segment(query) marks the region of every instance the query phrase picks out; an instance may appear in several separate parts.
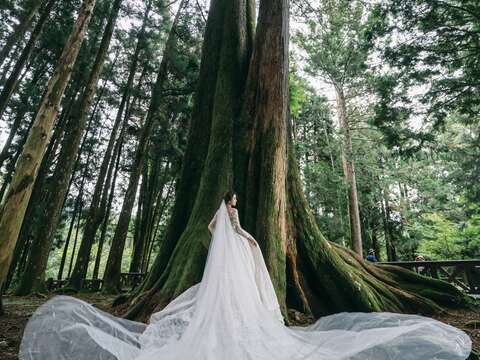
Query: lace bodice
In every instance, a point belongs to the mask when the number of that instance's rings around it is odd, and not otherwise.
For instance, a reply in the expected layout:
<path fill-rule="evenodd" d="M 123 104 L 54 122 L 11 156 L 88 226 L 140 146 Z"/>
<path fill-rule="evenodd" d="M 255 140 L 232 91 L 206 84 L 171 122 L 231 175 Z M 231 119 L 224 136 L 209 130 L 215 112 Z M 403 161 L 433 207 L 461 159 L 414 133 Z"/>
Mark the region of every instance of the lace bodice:
<path fill-rule="evenodd" d="M 239 219 L 238 210 L 234 208 L 230 209 L 232 210 L 227 210 L 228 215 L 230 219 L 233 229 L 236 233 L 248 239 L 251 239 L 252 237 L 250 234 L 241 227 Z M 215 226 L 217 216 L 217 212 L 211 222 L 209 226 L 210 229 Z"/>
<path fill-rule="evenodd" d="M 241 230 L 239 219 L 238 210 L 233 208 L 231 211 L 228 211 L 231 222 L 234 229 L 234 230 L 238 232 L 239 230 L 240 228 Z"/>

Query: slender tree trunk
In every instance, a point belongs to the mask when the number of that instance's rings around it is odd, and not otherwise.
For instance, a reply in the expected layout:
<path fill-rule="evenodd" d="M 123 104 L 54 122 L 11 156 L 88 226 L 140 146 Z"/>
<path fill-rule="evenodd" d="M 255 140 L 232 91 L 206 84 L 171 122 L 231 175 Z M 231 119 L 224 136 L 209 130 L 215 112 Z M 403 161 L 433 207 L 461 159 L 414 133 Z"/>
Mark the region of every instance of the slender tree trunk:
<path fill-rule="evenodd" d="M 180 4 L 167 40 L 155 83 L 149 108 L 146 118 L 145 123 L 142 128 L 135 153 L 127 189 L 112 243 L 104 276 L 102 290 L 105 292 L 118 292 L 120 283 L 121 263 L 126 238 L 132 210 L 138 185 L 138 182 L 144 159 L 146 147 L 149 141 L 150 136 L 157 119 L 161 101 L 161 95 L 167 75 L 167 66 L 170 61 L 171 54 L 175 41 L 175 30 L 180 18 L 180 15 L 185 5 L 187 0 L 183 0 Z"/>
<path fill-rule="evenodd" d="M 387 195 L 384 190 L 383 197 L 384 197 L 381 203 L 382 209 L 382 216 L 384 228 L 384 232 L 385 242 L 387 253 L 387 261 L 397 261 L 396 251 L 393 240 L 393 234 L 391 229 L 390 220 L 390 208 Z"/>
<path fill-rule="evenodd" d="M 21 124 L 24 119 L 26 113 L 26 109 L 17 112 L 15 119 L 12 125 L 7 139 L 3 146 L 2 150 L 0 153 L 0 168 L 2 167 L 5 160 L 7 160 L 10 155 L 10 148 L 16 134 Z M 5 177 L 3 182 L 8 184 Z M 3 193 L 2 196 L 0 199 L 3 198 Z M 13 166 L 12 169 L 13 171 Z"/>
<path fill-rule="evenodd" d="M 106 203 L 104 217 L 101 226 L 101 232 L 94 267 L 93 276 L 94 280 L 98 278 L 100 263 L 104 244 L 106 236 L 109 218 L 115 192 L 117 176 L 118 174 L 121 156 L 125 130 L 127 126 L 127 121 L 128 117 L 126 116 L 124 124 L 118 140 L 118 144 L 114 152 L 113 160 L 111 164 L 107 178 L 106 185 L 110 185 L 110 181 L 113 171 L 113 178 L 111 181 L 111 185 L 108 194 L 108 186 L 105 188 L 103 196 L 109 200 Z"/>
<path fill-rule="evenodd" d="M 11 145 L 17 132 L 21 126 L 24 121 L 24 117 L 28 110 L 28 94 L 31 89 L 38 87 L 38 83 L 44 74 L 47 64 L 46 62 L 38 66 L 39 67 L 35 69 L 31 80 L 20 96 L 20 101 L 21 103 L 16 110 L 17 111 L 15 119 L 9 131 L 8 137 L 6 141 L 3 145 L 2 149 L 0 153 L 0 166 L 1 168 L 10 155 L 11 149 Z M 24 143 L 28 134 L 28 130 L 25 139 L 21 142 Z M 0 112 L 0 118 L 2 115 Z M 28 127 L 30 128 L 30 124 Z"/>
<path fill-rule="evenodd" d="M 25 65 L 29 60 L 33 51 L 38 38 L 41 33 L 46 22 L 51 12 L 53 7 L 57 0 L 49 0 L 42 12 L 42 14 L 35 27 L 29 39 L 15 65 L 13 70 L 6 81 L 0 94 L 0 118 L 1 118 L 7 106 L 7 104 L 11 96 L 15 91 L 20 79 L 20 75 Z M 1 54 L 0 56 L 0 62 L 1 60 Z"/>
<path fill-rule="evenodd" d="M 71 222 L 68 233 L 65 243 L 58 274 L 58 280 L 62 279 L 66 258 L 74 223 L 78 212 L 80 210 L 80 206 L 82 202 L 83 195 L 85 183 L 88 173 L 88 166 L 93 151 L 93 147 L 89 152 L 87 158 L 85 162 L 85 167 L 75 203 Z"/>
<path fill-rule="evenodd" d="M 145 207 L 146 203 L 146 199 L 148 190 L 146 184 L 148 181 L 148 164 L 145 164 L 149 161 L 145 161 L 143 167 L 143 172 L 141 176 L 140 188 L 139 193 L 139 198 L 137 206 L 137 210 L 135 220 L 134 232 L 133 245 L 133 252 L 130 265 L 129 272 L 137 272 L 141 258 L 143 246 L 140 239 L 143 239 L 143 235 L 141 233 L 145 231 L 143 227 L 143 218 L 146 211 Z"/>
<path fill-rule="evenodd" d="M 67 41 L 57 67 L 50 80 L 21 155 L 18 161 L 8 194 L 0 212 L 0 232 L 2 236 L 0 240 L 0 283 L 3 284 L 7 275 L 12 255 L 18 236 L 28 202 L 30 198 L 34 182 L 45 150 L 50 139 L 54 121 L 58 112 L 58 107 L 72 72 L 73 65 L 76 59 L 85 35 L 95 2 L 95 0 L 85 0 L 79 12 L 79 16 Z"/>
<path fill-rule="evenodd" d="M 79 208 L 81 201 L 81 195 L 83 195 L 83 193 L 79 193 L 75 202 L 74 208 L 70 222 L 70 223 L 62 255 L 60 266 L 58 274 L 57 279 L 60 280 L 63 278 L 63 273 L 66 261 L 66 259 L 74 226 L 76 221 Z"/>
<path fill-rule="evenodd" d="M 73 106 L 73 102 L 78 89 L 77 87 L 64 108 L 60 117 L 56 124 L 52 139 L 48 145 L 41 163 L 40 168 L 37 174 L 29 202 L 27 207 L 18 238 L 18 241 L 23 242 L 27 238 L 29 242 L 33 232 L 33 228 L 37 221 L 38 207 L 45 202 L 41 201 L 45 198 L 47 185 L 45 187 L 48 172 L 54 160 L 55 154 L 65 130 L 67 117 Z"/>
<path fill-rule="evenodd" d="M 163 217 L 166 206 L 169 203 L 172 191 L 174 187 L 172 184 L 168 188 L 167 193 L 163 199 L 162 197 L 161 205 L 157 206 L 159 209 L 154 219 L 155 226 L 152 232 L 150 242 L 147 253 L 147 257 L 145 261 L 142 265 L 142 273 L 148 273 L 149 269 L 149 265 L 151 260 L 151 256 L 153 251 L 154 244 L 156 241 L 159 227 Z"/>
<path fill-rule="evenodd" d="M 371 229 L 372 248 L 374 249 L 376 257 L 378 261 L 381 261 L 381 253 L 380 244 L 378 238 L 378 234 L 379 220 L 381 220 L 377 217 L 373 218 L 375 219 L 370 219 Z"/>
<path fill-rule="evenodd" d="M 70 278 L 72 270 L 72 268 L 76 252 L 78 239 L 79 235 L 79 231 L 81 226 L 81 217 L 83 209 L 83 201 L 81 201 L 80 204 L 79 215 L 77 218 L 77 224 L 75 234 L 73 247 L 72 252 L 70 259 L 68 273 L 66 278 Z"/>
<path fill-rule="evenodd" d="M 160 159 L 163 154 L 156 152 L 154 158 L 151 162 L 151 173 L 148 172 L 148 166 L 144 170 L 146 182 L 142 204 L 141 216 L 139 225 L 140 229 L 138 236 L 134 245 L 134 251 L 131 263 L 130 272 L 138 272 L 142 268 L 142 264 L 146 255 L 146 249 L 148 242 L 150 236 L 153 218 L 153 214 L 155 207 L 155 201 L 159 190 L 158 188 L 160 177 L 158 173 L 161 163 Z"/>
<path fill-rule="evenodd" d="M 33 213 L 36 217 L 34 226 L 27 228 L 29 232 L 27 233 L 28 237 L 33 239 L 29 256 L 27 273 L 23 274 L 19 285 L 15 293 L 17 295 L 26 295 L 33 291 L 44 292 L 43 280 L 34 280 L 39 278 L 30 276 L 38 266 L 39 262 L 46 261 L 42 266 L 46 266 L 46 262 L 48 259 L 48 252 L 45 259 L 41 254 L 45 254 L 50 249 L 47 249 L 44 241 L 45 229 L 50 229 L 48 226 L 51 216 L 58 216 L 61 214 L 52 214 L 51 207 L 43 205 L 46 204 L 55 205 L 55 201 L 61 200 L 52 195 L 58 190 L 58 184 L 51 180 L 47 185 L 45 190 L 40 188 L 38 193 L 39 198 L 35 199 L 32 196 L 31 201 L 39 201 L 34 204 L 37 208 Z M 98 101 L 92 112 L 86 132 L 83 138 L 81 147 L 76 159 L 73 163 L 73 174 L 68 182 L 67 188 L 59 206 L 60 210 L 62 209 L 74 180 L 76 171 L 80 163 L 80 159 L 84 144 L 88 136 L 92 121 L 95 117 Z M 86 164 L 88 164 L 93 151 L 91 148 L 87 157 Z M 86 165 L 84 173 L 86 177 L 88 170 L 88 165 Z M 56 170 L 62 164 L 57 162 Z M 34 191 L 37 186 L 35 183 Z M 41 175 L 46 176 L 46 173 Z M 53 176 L 55 178 L 55 171 Z"/>
<path fill-rule="evenodd" d="M 28 12 L 26 12 L 20 22 L 15 28 L 8 38 L 4 46 L 0 51 L 0 67 L 1 67 L 15 44 L 18 43 L 30 26 L 34 18 L 41 6 L 43 0 L 31 0 L 31 2 L 26 4 L 28 7 Z"/>
<path fill-rule="evenodd" d="M 360 257 L 363 257 L 363 251 L 361 225 L 358 198 L 355 168 L 354 162 L 352 158 L 353 152 L 350 130 L 350 128 L 347 117 L 347 112 L 345 98 L 342 87 L 336 84 L 335 88 L 337 97 L 337 108 L 339 123 L 344 135 L 344 143 L 342 147 L 342 159 L 345 179 L 348 187 L 349 212 L 352 248 Z"/>
<path fill-rule="evenodd" d="M 334 156 L 332 151 L 332 147 L 330 141 L 330 135 L 328 131 L 326 126 L 322 126 L 324 127 L 322 128 L 327 145 L 329 153 L 329 158 L 332 171 L 336 176 L 337 172 L 337 168 L 335 165 L 335 161 Z M 343 213 L 343 209 L 342 200 L 341 202 L 342 197 L 338 188 L 337 186 L 336 190 L 337 210 L 341 228 L 343 235 L 344 231 Z M 342 234 L 342 242 L 344 241 L 344 238 Z"/>
<path fill-rule="evenodd" d="M 156 171 L 151 175 L 151 184 L 150 186 L 152 190 L 149 197 L 149 201 L 147 206 L 148 212 L 143 220 L 143 226 L 145 230 L 142 241 L 143 247 L 142 249 L 141 262 L 137 271 L 141 271 L 145 272 L 147 259 L 151 253 L 150 249 L 151 249 L 154 236 L 155 224 L 158 224 L 157 219 L 163 211 L 164 203 L 163 194 L 164 188 L 166 184 L 169 171 L 169 162 L 166 163 L 164 167 L 162 177 L 158 176 L 158 167 L 160 167 L 162 162 L 156 160 L 161 164 L 155 166 Z"/>

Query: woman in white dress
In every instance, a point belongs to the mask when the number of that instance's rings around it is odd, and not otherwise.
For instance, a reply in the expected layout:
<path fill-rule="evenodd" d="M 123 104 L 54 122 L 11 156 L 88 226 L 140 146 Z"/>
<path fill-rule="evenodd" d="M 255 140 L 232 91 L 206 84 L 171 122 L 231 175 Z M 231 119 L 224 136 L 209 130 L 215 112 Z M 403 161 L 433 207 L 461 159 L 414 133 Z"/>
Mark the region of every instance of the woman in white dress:
<path fill-rule="evenodd" d="M 20 358 L 24 360 L 111 360 L 336 360 L 465 360 L 471 352 L 471 339 L 459 329 L 426 317 L 391 313 L 342 313 L 324 317 L 308 327 L 285 326 L 274 290 L 260 248 L 254 238 L 241 227 L 235 207 L 236 195 L 228 192 L 209 225 L 212 237 L 201 282 L 189 288 L 160 311 L 152 315 L 148 325 L 115 317 L 73 297 L 57 296 L 42 305 L 33 315 L 26 327 L 20 349 Z"/>

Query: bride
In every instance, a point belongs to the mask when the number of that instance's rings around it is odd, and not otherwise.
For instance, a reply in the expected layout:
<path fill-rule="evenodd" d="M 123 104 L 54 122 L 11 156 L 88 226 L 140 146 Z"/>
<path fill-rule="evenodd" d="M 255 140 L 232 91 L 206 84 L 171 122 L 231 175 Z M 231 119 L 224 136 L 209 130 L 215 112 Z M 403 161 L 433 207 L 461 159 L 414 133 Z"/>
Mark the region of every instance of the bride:
<path fill-rule="evenodd" d="M 85 302 L 70 296 L 56 296 L 38 308 L 27 324 L 20 347 L 20 359 L 27 360 L 101 360 L 269 360 L 337 360 L 344 359 L 367 360 L 441 360 L 466 359 L 471 352 L 471 340 L 464 332 L 441 322 L 422 316 L 390 313 L 341 313 L 324 317 L 308 327 L 285 326 L 276 296 L 259 246 L 254 238 L 241 227 L 236 208 L 236 194 L 228 192 L 209 225 L 212 236 L 201 282 L 189 288 L 160 311 L 152 315 L 148 325 L 116 317 L 100 310 Z"/>

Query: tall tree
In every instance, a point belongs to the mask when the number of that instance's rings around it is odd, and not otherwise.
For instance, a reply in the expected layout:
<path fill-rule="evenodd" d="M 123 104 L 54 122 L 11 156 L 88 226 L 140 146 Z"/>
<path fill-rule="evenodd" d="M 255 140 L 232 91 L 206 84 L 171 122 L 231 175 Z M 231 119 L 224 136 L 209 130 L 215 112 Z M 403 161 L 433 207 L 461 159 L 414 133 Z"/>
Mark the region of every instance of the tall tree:
<path fill-rule="evenodd" d="M 48 259 L 59 218 L 68 189 L 80 145 L 81 140 L 86 128 L 90 107 L 96 92 L 98 83 L 109 48 L 122 0 L 115 0 L 112 6 L 99 48 L 88 80 L 74 112 L 68 120 L 67 132 L 62 142 L 61 152 L 57 161 L 50 186 L 55 191 L 49 191 L 42 217 L 42 224 L 34 239 L 27 267 L 16 294 L 26 294 L 44 289 L 44 277 Z"/>
<path fill-rule="evenodd" d="M 149 107 L 145 121 L 140 132 L 138 143 L 135 151 L 128 184 L 117 225 L 111 246 L 104 275 L 102 291 L 107 292 L 118 292 L 120 284 L 121 262 L 129 224 L 137 190 L 139 179 L 145 158 L 147 146 L 155 124 L 158 122 L 160 106 L 162 101 L 162 95 L 163 87 L 168 75 L 168 65 L 171 60 L 172 53 L 176 38 L 175 31 L 184 7 L 188 0 L 182 0 L 179 6 L 166 42 L 161 63 L 158 70 L 157 76 L 152 93 Z"/>
<path fill-rule="evenodd" d="M 91 250 L 95 237 L 97 231 L 105 215 L 106 210 L 107 198 L 105 194 L 105 184 L 108 177 L 107 171 L 109 164 L 113 164 L 115 157 L 113 154 L 114 150 L 114 146 L 117 141 L 117 134 L 122 122 L 125 109 L 130 95 L 138 65 L 139 58 L 142 50 L 145 46 L 145 32 L 153 1 L 149 1 L 146 5 L 142 25 L 137 37 L 137 41 L 130 65 L 127 81 L 125 85 L 120 104 L 118 108 L 114 124 L 111 132 L 110 137 L 95 185 L 91 203 L 88 212 L 82 239 L 74 269 L 68 285 L 75 289 L 80 289 L 83 280 L 86 274 L 90 257 Z M 128 121 L 126 115 L 124 121 Z"/>
<path fill-rule="evenodd" d="M 0 241 L 0 289 L 5 281 L 9 268 L 11 258 L 37 173 L 41 161 L 45 150 L 50 139 L 52 130 L 60 102 L 71 75 L 73 67 L 85 35 L 96 0 L 85 0 L 82 5 L 77 20 L 67 41 L 54 73 L 50 80 L 21 155 L 17 163 L 15 172 L 5 201 L 2 206 L 0 214 L 0 231 L 3 235 Z"/>
<path fill-rule="evenodd" d="M 298 43 L 307 53 L 308 72 L 315 76 L 319 76 L 333 87 L 336 95 L 336 107 L 338 122 L 343 134 L 342 159 L 344 174 L 348 189 L 350 227 L 352 248 L 361 256 L 363 256 L 362 234 L 360 217 L 359 204 L 352 137 L 352 122 L 349 118 L 348 105 L 348 96 L 361 80 L 366 68 L 366 62 L 369 52 L 369 38 L 371 23 L 368 12 L 368 6 L 361 1 L 340 0 L 340 1 L 326 0 L 317 9 L 307 3 L 301 10 L 303 16 L 308 15 L 311 20 L 307 20 L 308 28 L 306 33 L 298 32 L 296 38 Z"/>
<path fill-rule="evenodd" d="M 166 266 L 157 260 L 153 266 L 162 266 L 162 271 L 154 268 L 138 292 L 128 298 L 131 306 L 126 318 L 143 318 L 162 308 L 187 288 L 200 281 L 210 238 L 207 225 L 219 204 L 224 192 L 235 184 L 241 194 L 239 205 L 243 215 L 245 227 L 257 236 L 266 258 L 283 312 L 289 306 L 318 316 L 340 311 L 412 311 L 429 312 L 440 309 L 435 302 L 452 306 L 467 304 L 467 298 L 452 285 L 435 279 L 429 279 L 395 266 L 376 266 L 365 262 L 353 252 L 327 241 L 320 232 L 304 196 L 291 140 L 288 113 L 288 47 L 288 1 L 263 0 L 260 6 L 259 22 L 253 54 L 250 59 L 249 40 L 253 3 L 239 0 L 220 1 L 215 0 L 210 3 L 209 17 L 206 28 L 199 88 L 208 84 L 214 87 L 210 117 L 201 123 L 209 127 L 210 142 L 196 194 L 193 208 L 189 212 L 187 225 L 174 245 Z M 193 129 L 199 118 L 193 117 L 191 125 Z M 205 63 L 211 56 L 219 61 Z M 419 283 L 426 290 L 418 293 Z M 240 111 L 242 103 L 241 99 L 245 99 L 242 115 Z M 218 36 L 226 41 L 216 41 Z M 237 94 L 245 91 L 243 98 Z M 202 96 L 197 93 L 197 102 Z M 249 61 L 248 80 L 246 74 Z"/>

